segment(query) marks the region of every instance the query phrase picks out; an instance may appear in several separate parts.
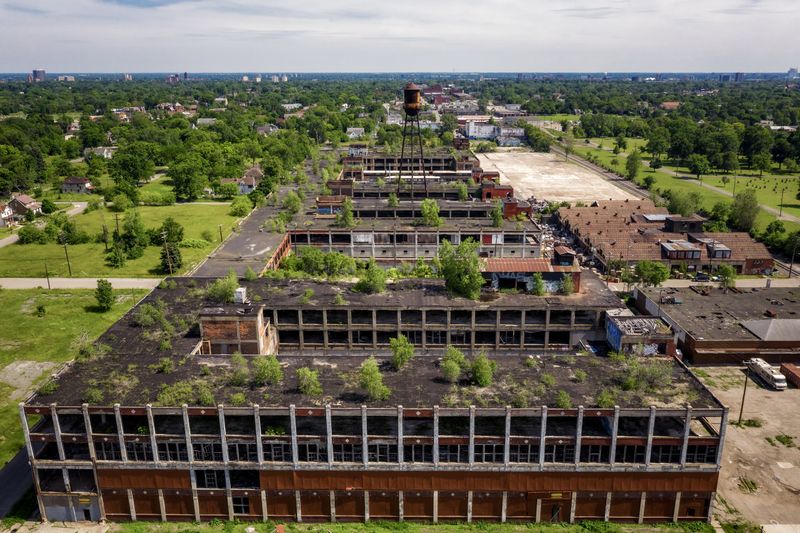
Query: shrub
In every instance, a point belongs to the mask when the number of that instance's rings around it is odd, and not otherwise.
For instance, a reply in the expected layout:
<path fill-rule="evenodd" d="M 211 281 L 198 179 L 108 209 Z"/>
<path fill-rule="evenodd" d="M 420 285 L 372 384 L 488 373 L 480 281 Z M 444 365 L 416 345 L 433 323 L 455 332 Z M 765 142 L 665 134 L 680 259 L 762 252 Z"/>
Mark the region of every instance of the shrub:
<path fill-rule="evenodd" d="M 406 364 L 414 357 L 414 347 L 402 333 L 398 337 L 390 339 L 390 345 L 392 353 L 392 364 L 396 370 L 400 370 Z"/>
<path fill-rule="evenodd" d="M 444 377 L 448 382 L 453 383 L 457 383 L 460 378 L 462 370 L 460 366 L 456 362 L 452 360 L 443 360 L 440 364 L 440 368 Z"/>
<path fill-rule="evenodd" d="M 436 200 L 431 198 L 427 198 L 422 201 L 420 205 L 421 219 L 420 224 L 427 226 L 437 227 L 441 225 L 441 220 L 439 214 L 439 206 Z"/>
<path fill-rule="evenodd" d="M 244 386 L 248 383 L 249 375 L 247 361 L 241 353 L 234 353 L 231 357 L 231 369 L 227 379 L 227 383 L 232 386 Z"/>
<path fill-rule="evenodd" d="M 607 389 L 603 389 L 597 396 L 595 400 L 598 407 L 603 408 L 610 408 L 614 407 L 616 403 L 616 399 L 614 394 L 611 390 Z"/>
<path fill-rule="evenodd" d="M 214 241 L 214 237 L 213 233 L 210 230 L 206 229 L 201 234 L 202 239 L 209 243 Z"/>
<path fill-rule="evenodd" d="M 209 384 L 199 379 L 179 381 L 170 385 L 163 385 L 157 396 L 155 403 L 162 406 L 176 406 L 184 404 L 206 406 L 214 405 L 215 401 L 212 390 Z"/>
<path fill-rule="evenodd" d="M 484 279 L 481 273 L 481 264 L 477 253 L 478 243 L 471 239 L 466 239 L 457 246 L 451 245 L 449 241 L 444 241 L 440 249 L 441 272 L 445 280 L 447 289 L 457 295 L 474 300 L 478 299 Z"/>
<path fill-rule="evenodd" d="M 547 388 L 552 387 L 556 384 L 556 378 L 552 374 L 548 373 L 543 373 L 540 377 L 540 383 Z"/>
<path fill-rule="evenodd" d="M 36 316 L 40 318 L 44 317 L 46 314 L 46 306 L 43 304 L 39 303 L 36 307 Z"/>
<path fill-rule="evenodd" d="M 532 279 L 533 286 L 532 289 L 532 293 L 537 296 L 544 296 L 546 292 L 546 289 L 542 275 L 537 272 L 533 274 Z"/>
<path fill-rule="evenodd" d="M 258 274 L 249 266 L 248 265 L 247 269 L 244 274 L 244 279 L 250 281 L 256 280 L 258 278 Z"/>
<path fill-rule="evenodd" d="M 123 194 L 116 194 L 112 199 L 113 205 L 109 207 L 112 211 L 119 212 L 124 212 L 129 208 L 133 207 L 133 203 L 127 195 Z"/>
<path fill-rule="evenodd" d="M 253 204 L 249 197 L 245 196 L 238 196 L 232 201 L 229 213 L 231 216 L 240 217 L 247 216 L 253 208 Z"/>
<path fill-rule="evenodd" d="M 19 244 L 45 244 L 49 241 L 47 234 L 41 229 L 32 224 L 27 224 L 20 228 L 17 234 Z"/>
<path fill-rule="evenodd" d="M 587 374 L 584 370 L 579 369 L 574 371 L 574 381 L 578 383 L 583 383 L 587 378 Z"/>
<path fill-rule="evenodd" d="M 573 279 L 571 275 L 565 275 L 561 280 L 559 287 L 561 293 L 568 296 L 574 293 L 574 283 Z"/>
<path fill-rule="evenodd" d="M 166 357 L 160 359 L 158 363 L 154 364 L 148 367 L 156 373 L 169 374 L 174 371 L 174 364 L 171 358 Z"/>
<path fill-rule="evenodd" d="M 318 377 L 318 371 L 303 366 L 296 371 L 296 377 L 298 384 L 298 388 L 303 395 L 310 396 L 322 396 L 323 390 Z"/>
<path fill-rule="evenodd" d="M 37 390 L 37 394 L 44 395 L 49 395 L 55 393 L 58 389 L 58 383 L 51 379 L 40 386 Z"/>
<path fill-rule="evenodd" d="M 479 386 L 484 387 L 488 386 L 492 384 L 493 376 L 497 366 L 495 362 L 490 360 L 484 352 L 481 352 L 472 363 L 471 368 L 471 376 L 473 383 Z"/>
<path fill-rule="evenodd" d="M 366 269 L 364 270 L 362 275 L 354 287 L 354 290 L 368 294 L 382 293 L 385 289 L 385 283 L 387 275 L 385 270 L 378 266 L 374 259 L 370 259 Z"/>
<path fill-rule="evenodd" d="M 220 303 L 233 303 L 235 291 L 239 285 L 238 278 L 234 270 L 230 270 L 226 277 L 217 279 L 208 286 L 206 290 L 206 297 L 211 300 Z"/>
<path fill-rule="evenodd" d="M 345 305 L 348 303 L 340 293 L 338 293 L 334 296 L 333 300 L 333 304 L 336 305 Z"/>
<path fill-rule="evenodd" d="M 103 402 L 104 398 L 104 394 L 99 388 L 95 387 L 90 387 L 85 390 L 84 400 L 86 403 L 93 404 L 99 404 Z"/>
<path fill-rule="evenodd" d="M 141 327 L 150 327 L 165 320 L 164 309 L 165 307 L 163 301 L 157 300 L 154 304 L 148 303 L 144 303 L 139 306 L 134 315 L 133 320 L 134 325 Z"/>
<path fill-rule="evenodd" d="M 186 248 L 201 249 L 209 245 L 210 241 L 203 239 L 184 239 L 177 244 L 181 248 Z"/>
<path fill-rule="evenodd" d="M 247 404 L 247 399 L 244 393 L 240 392 L 230 394 L 229 401 L 230 405 L 235 406 L 243 406 Z"/>
<path fill-rule="evenodd" d="M 306 305 L 310 304 L 311 300 L 311 299 L 314 295 L 315 294 L 313 289 L 309 288 L 307 288 L 304 292 L 299 301 L 301 305 Z"/>
<path fill-rule="evenodd" d="M 283 370 L 275 355 L 271 355 L 255 358 L 253 362 L 254 372 L 254 380 L 256 384 L 261 386 L 268 385 L 276 385 L 283 380 Z"/>
<path fill-rule="evenodd" d="M 572 400 L 568 392 L 564 390 L 559 390 L 557 394 L 555 403 L 558 408 L 564 409 L 568 409 L 572 407 Z"/>
<path fill-rule="evenodd" d="M 392 391 L 383 383 L 383 378 L 381 374 L 376 360 L 372 356 L 362 363 L 359 372 L 359 386 L 366 391 L 369 398 L 374 401 L 380 401 L 388 399 Z"/>

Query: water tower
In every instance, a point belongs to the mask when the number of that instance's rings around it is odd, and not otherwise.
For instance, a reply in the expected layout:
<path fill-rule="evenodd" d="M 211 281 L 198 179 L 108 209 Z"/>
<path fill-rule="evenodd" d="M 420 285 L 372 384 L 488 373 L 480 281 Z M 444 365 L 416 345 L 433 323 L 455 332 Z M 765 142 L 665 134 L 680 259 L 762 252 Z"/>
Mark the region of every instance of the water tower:
<path fill-rule="evenodd" d="M 413 200 L 415 187 L 414 178 L 415 170 L 422 172 L 425 195 L 427 198 L 427 180 L 424 162 L 423 141 L 419 119 L 419 113 L 422 108 L 421 92 L 419 87 L 411 81 L 404 89 L 404 101 L 403 105 L 404 113 L 403 134 L 401 152 L 401 156 L 398 167 L 398 180 L 397 191 L 399 196 L 402 180 L 403 171 L 406 166 L 406 145 L 409 145 L 408 168 L 410 175 L 411 197 Z M 419 149 L 419 154 L 415 154 L 415 142 Z"/>

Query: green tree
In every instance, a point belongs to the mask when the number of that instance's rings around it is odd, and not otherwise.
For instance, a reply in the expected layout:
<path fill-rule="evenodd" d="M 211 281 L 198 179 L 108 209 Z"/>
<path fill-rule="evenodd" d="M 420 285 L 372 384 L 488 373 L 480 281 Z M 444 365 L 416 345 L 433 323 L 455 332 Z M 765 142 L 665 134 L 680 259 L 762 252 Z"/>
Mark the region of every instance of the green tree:
<path fill-rule="evenodd" d="M 209 168 L 207 163 L 201 156 L 196 153 L 188 153 L 176 162 L 172 164 L 167 172 L 167 176 L 171 179 L 176 197 L 190 201 L 195 200 L 201 196 L 204 190 L 208 185 L 208 177 Z"/>
<path fill-rule="evenodd" d="M 95 297 L 97 301 L 98 307 L 101 311 L 106 311 L 111 310 L 114 300 L 112 285 L 107 279 L 97 279 L 97 287 L 95 291 Z"/>
<path fill-rule="evenodd" d="M 341 207 L 335 217 L 335 226 L 346 228 L 351 228 L 356 226 L 353 210 L 353 204 L 351 198 L 345 198 Z"/>
<path fill-rule="evenodd" d="M 495 204 L 494 208 L 491 211 L 491 215 L 493 227 L 502 227 L 504 219 L 504 214 L 502 201 L 498 200 Z"/>
<path fill-rule="evenodd" d="M 466 359 L 463 353 L 453 346 L 448 346 L 441 362 L 440 363 L 440 370 L 447 381 L 451 383 L 457 383 L 461 376 L 463 370 L 466 366 Z"/>
<path fill-rule="evenodd" d="M 165 241 L 171 243 L 179 243 L 184 240 L 184 227 L 172 217 L 167 217 L 163 222 L 156 232 L 158 238 L 154 244 L 159 245 Z"/>
<path fill-rule="evenodd" d="M 574 283 L 573 278 L 571 274 L 567 274 L 561 279 L 559 289 L 560 287 L 560 292 L 564 295 L 568 296 L 574 293 L 575 288 L 574 287 Z"/>
<path fill-rule="evenodd" d="M 461 201 L 467 201 L 469 198 L 469 193 L 467 185 L 463 182 L 459 182 L 457 186 L 458 198 Z"/>
<path fill-rule="evenodd" d="M 753 227 L 759 211 L 759 206 L 754 189 L 748 188 L 736 194 L 732 206 L 730 219 L 733 226 L 739 230 L 749 232 Z"/>
<path fill-rule="evenodd" d="M 388 198 L 387 203 L 389 207 L 398 207 L 399 205 L 399 201 L 396 193 L 393 192 L 389 194 Z"/>
<path fill-rule="evenodd" d="M 642 166 L 640 153 L 638 149 L 634 149 L 628 156 L 626 160 L 626 178 L 634 182 Z"/>
<path fill-rule="evenodd" d="M 441 220 L 439 216 L 439 206 L 437 201 L 431 198 L 427 198 L 422 201 L 420 205 L 421 219 L 421 223 L 426 226 L 438 227 L 441 223 Z"/>
<path fill-rule="evenodd" d="M 173 242 L 166 242 L 162 247 L 160 254 L 160 264 L 162 273 L 169 274 L 171 275 L 178 272 L 182 266 L 182 255 L 177 244 Z"/>
<path fill-rule="evenodd" d="M 651 261 L 641 261 L 636 264 L 635 271 L 637 278 L 646 286 L 654 287 L 658 286 L 669 278 L 669 268 L 661 262 Z"/>
<path fill-rule="evenodd" d="M 214 302 L 223 303 L 233 303 L 235 291 L 239 285 L 237 274 L 232 268 L 227 276 L 215 280 L 206 287 L 206 297 Z"/>
<path fill-rule="evenodd" d="M 398 337 L 390 339 L 390 345 L 392 353 L 392 364 L 396 370 L 400 370 L 404 366 L 414 357 L 414 347 L 403 334 L 399 334 Z"/>
<path fill-rule="evenodd" d="M 138 197 L 138 186 L 150 179 L 155 169 L 154 159 L 157 148 L 152 143 L 137 141 L 120 147 L 114 155 L 109 164 L 109 173 L 114 180 L 117 190 L 127 195 L 134 203 Z"/>
<path fill-rule="evenodd" d="M 289 191 L 284 199 L 282 206 L 288 212 L 293 215 L 297 214 L 302 208 L 303 204 L 301 199 L 299 195 L 294 191 Z"/>
<path fill-rule="evenodd" d="M 443 241 L 440 251 L 441 272 L 448 290 L 457 295 L 474 300 L 479 299 L 480 289 L 484 282 L 481 272 L 481 264 L 477 252 L 479 244 L 471 239 L 466 239 L 457 246 L 453 246 L 448 240 Z"/>
<path fill-rule="evenodd" d="M 754 155 L 752 159 L 752 164 L 753 168 L 759 170 L 759 176 L 763 176 L 763 172 L 770 172 L 772 165 L 772 158 L 770 152 L 761 152 Z"/>
<path fill-rule="evenodd" d="M 359 374 L 359 386 L 366 391 L 369 398 L 374 401 L 382 401 L 388 399 L 391 394 L 391 390 L 383 383 L 383 377 L 374 356 L 370 356 L 360 367 Z"/>
<path fill-rule="evenodd" d="M 710 170 L 711 167 L 708 159 L 705 155 L 699 154 L 691 154 L 687 161 L 687 165 L 691 173 L 694 174 L 699 181 L 702 175 L 707 174 Z"/>
<path fill-rule="evenodd" d="M 542 276 L 540 272 L 535 272 L 532 277 L 532 293 L 537 296 L 544 296 L 546 293 L 546 289 L 544 281 Z"/>
<path fill-rule="evenodd" d="M 113 268 L 121 268 L 125 265 L 127 257 L 123 246 L 121 242 L 115 242 L 106 257 L 107 264 Z"/>
<path fill-rule="evenodd" d="M 717 274 L 720 278 L 720 286 L 726 289 L 735 287 L 735 282 L 736 274 L 735 270 L 732 266 L 724 264 L 720 264 L 717 269 Z"/>
<path fill-rule="evenodd" d="M 307 367 L 303 367 L 296 370 L 296 377 L 299 391 L 306 396 L 313 397 L 321 396 L 323 393 L 323 389 L 320 383 L 317 370 L 313 370 Z"/>
<path fill-rule="evenodd" d="M 253 359 L 254 376 L 254 380 L 256 384 L 260 386 L 271 385 L 278 385 L 283 379 L 283 370 L 280 363 L 274 354 Z"/>
<path fill-rule="evenodd" d="M 490 360 L 484 352 L 481 352 L 474 360 L 471 365 L 471 376 L 473 383 L 481 387 L 486 387 L 492 384 L 494 374 L 497 366 L 496 362 Z"/>
<path fill-rule="evenodd" d="M 145 247 L 149 244 L 150 240 L 146 229 L 137 210 L 132 210 L 127 213 L 124 221 L 122 235 L 118 237 L 120 239 L 128 259 L 136 259 L 143 255 Z"/>
<path fill-rule="evenodd" d="M 383 292 L 385 289 L 387 275 L 385 270 L 378 266 L 374 259 L 370 259 L 359 280 L 354 287 L 356 291 L 368 294 L 375 294 Z"/>

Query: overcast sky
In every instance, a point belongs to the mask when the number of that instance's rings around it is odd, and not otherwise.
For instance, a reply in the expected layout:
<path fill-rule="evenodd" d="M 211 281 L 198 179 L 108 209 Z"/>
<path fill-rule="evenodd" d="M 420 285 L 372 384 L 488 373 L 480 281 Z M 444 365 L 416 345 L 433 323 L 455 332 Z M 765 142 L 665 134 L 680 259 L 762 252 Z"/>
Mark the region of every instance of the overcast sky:
<path fill-rule="evenodd" d="M 258 0 L 0 0 L 0 71 L 21 72 L 40 67 L 52 72 L 277 72 L 500 71 L 521 72 L 566 71 L 783 71 L 800 63 L 800 0 Z"/>

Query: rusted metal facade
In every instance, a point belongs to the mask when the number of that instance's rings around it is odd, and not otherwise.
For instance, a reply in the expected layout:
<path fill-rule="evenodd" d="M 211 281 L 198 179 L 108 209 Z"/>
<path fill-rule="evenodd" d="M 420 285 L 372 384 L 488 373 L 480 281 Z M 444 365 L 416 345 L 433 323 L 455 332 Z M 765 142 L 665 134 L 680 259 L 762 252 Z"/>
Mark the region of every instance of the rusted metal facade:
<path fill-rule="evenodd" d="M 727 408 L 613 408 L 421 408 L 245 407 L 58 406 L 19 405 L 41 516 L 46 520 L 203 520 L 214 519 L 325 521 L 414 520 L 434 521 L 573 521 L 587 519 L 643 522 L 654 521 L 705 520 L 711 513 L 727 419 Z"/>

